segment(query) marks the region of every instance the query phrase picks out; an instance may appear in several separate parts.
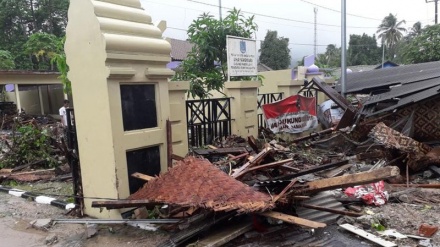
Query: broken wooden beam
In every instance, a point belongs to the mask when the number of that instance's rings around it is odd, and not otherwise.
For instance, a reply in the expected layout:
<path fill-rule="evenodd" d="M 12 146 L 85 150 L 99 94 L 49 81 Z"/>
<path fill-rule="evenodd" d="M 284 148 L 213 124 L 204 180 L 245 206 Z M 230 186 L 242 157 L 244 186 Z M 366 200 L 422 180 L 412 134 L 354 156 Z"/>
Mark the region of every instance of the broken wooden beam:
<path fill-rule="evenodd" d="M 148 175 L 147 175 L 137 172 L 132 174 L 131 175 L 131 176 L 145 181 L 150 181 L 156 178 Z"/>
<path fill-rule="evenodd" d="M 273 198 L 273 202 L 275 203 L 277 201 L 282 197 L 284 196 L 287 191 L 293 187 L 293 186 L 297 181 L 297 179 L 293 179 L 278 195 Z"/>
<path fill-rule="evenodd" d="M 338 161 L 333 163 L 322 165 L 316 166 L 312 168 L 300 171 L 300 172 L 293 174 L 285 175 L 274 178 L 273 180 L 283 180 L 295 178 L 301 176 L 312 173 L 340 166 L 344 165 L 348 163 L 348 160 L 341 160 L 343 161 Z"/>
<path fill-rule="evenodd" d="M 354 217 L 359 217 L 364 215 L 365 214 L 353 212 L 340 210 L 324 207 L 312 205 L 306 204 L 301 204 L 302 207 L 316 210 L 328 212 L 336 214 L 344 215 Z"/>
<path fill-rule="evenodd" d="M 270 211 L 266 212 L 260 213 L 260 215 L 283 221 L 284 222 L 310 228 L 322 228 L 326 227 L 326 223 L 317 222 L 297 217 L 282 213 L 273 211 Z"/>
<path fill-rule="evenodd" d="M 245 173 L 257 170 L 264 169 L 272 168 L 280 166 L 293 161 L 293 159 L 291 158 L 289 159 L 287 159 L 274 162 L 266 164 L 253 167 L 250 168 L 243 172 Z"/>
<path fill-rule="evenodd" d="M 154 206 L 162 203 L 157 203 L 147 200 L 112 200 L 110 201 L 92 201 L 92 208 L 96 208 L 117 209 L 126 208 L 141 207 L 145 206 L 147 207 Z"/>
<path fill-rule="evenodd" d="M 393 166 L 391 167 L 386 167 L 371 171 L 352 174 L 331 178 L 322 179 L 308 182 L 304 184 L 309 187 L 302 190 L 299 190 L 294 193 L 298 194 L 305 193 L 316 192 L 333 189 L 346 187 L 371 183 L 394 177 L 399 176 L 400 172 L 398 167 Z"/>
<path fill-rule="evenodd" d="M 231 176 L 234 178 L 238 178 L 245 174 L 245 171 L 249 169 L 251 167 L 260 163 L 267 155 L 273 151 L 274 150 L 270 147 L 266 147 L 251 160 L 239 168 L 235 170 L 234 171 Z"/>
<path fill-rule="evenodd" d="M 214 155 L 226 155 L 230 154 L 237 155 L 244 153 L 247 153 L 253 150 L 249 148 L 249 151 L 247 148 L 243 147 L 234 147 L 232 148 L 227 148 L 207 149 L 195 149 L 193 150 L 194 154 L 199 155 L 205 156 Z"/>
<path fill-rule="evenodd" d="M 255 140 L 254 136 L 250 135 L 252 136 L 248 136 L 248 142 L 249 146 L 253 149 L 255 153 L 259 153 L 259 149 L 258 148 L 256 138 Z"/>
<path fill-rule="evenodd" d="M 175 160 L 179 161 L 184 159 L 184 157 L 174 154 L 171 154 L 171 158 L 174 160 Z"/>
<path fill-rule="evenodd" d="M 390 184 L 394 187 L 408 187 L 425 188 L 429 188 L 438 189 L 440 188 L 440 184 Z"/>

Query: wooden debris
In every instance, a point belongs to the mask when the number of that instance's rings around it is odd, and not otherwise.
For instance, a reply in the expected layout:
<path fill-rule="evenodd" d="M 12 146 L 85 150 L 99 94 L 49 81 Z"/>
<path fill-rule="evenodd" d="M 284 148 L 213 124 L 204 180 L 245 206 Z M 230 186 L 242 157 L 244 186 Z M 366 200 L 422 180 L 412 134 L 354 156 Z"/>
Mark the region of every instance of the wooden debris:
<path fill-rule="evenodd" d="M 257 166 L 247 169 L 244 173 L 250 172 L 256 170 L 265 169 L 274 168 L 285 164 L 293 161 L 293 159 L 291 158 L 289 159 L 287 159 L 274 162 L 262 165 Z"/>
<path fill-rule="evenodd" d="M 293 186 L 297 181 L 297 179 L 293 179 L 283 190 L 284 191 L 279 192 L 281 193 L 277 195 L 273 200 L 274 203 L 280 199 L 280 198 L 284 196 L 287 191 L 293 187 Z"/>
<path fill-rule="evenodd" d="M 323 223 L 312 221 L 305 219 L 289 215 L 278 212 L 273 211 L 269 211 L 269 212 L 260 213 L 260 215 L 264 216 L 283 221 L 284 222 L 310 228 L 322 228 L 328 226 L 324 223 Z"/>
<path fill-rule="evenodd" d="M 184 157 L 174 154 L 172 154 L 171 157 L 173 160 L 179 161 L 184 159 Z"/>
<path fill-rule="evenodd" d="M 226 155 L 230 154 L 237 155 L 244 153 L 247 153 L 253 150 L 249 150 L 244 147 L 235 147 L 233 148 L 227 148 L 207 149 L 195 149 L 193 150 L 194 154 L 199 155 L 205 156 L 214 155 Z"/>
<path fill-rule="evenodd" d="M 206 146 L 210 149 L 214 149 L 214 150 L 218 149 L 218 148 L 212 145 L 208 145 Z"/>
<path fill-rule="evenodd" d="M 259 164 L 267 155 L 273 151 L 273 149 L 269 147 L 266 147 L 255 157 L 251 160 L 239 168 L 234 171 L 231 176 L 234 178 L 238 178 L 243 175 L 244 175 L 246 170 L 247 170 L 253 166 Z"/>
<path fill-rule="evenodd" d="M 196 246 L 201 247 L 216 247 L 221 246 L 225 244 L 243 234 L 251 230 L 252 230 L 253 226 L 251 222 L 246 222 L 246 221 L 239 224 L 236 224 L 229 227 L 227 227 L 210 235 L 205 238 L 198 241 L 196 245 Z"/>
<path fill-rule="evenodd" d="M 316 172 L 325 170 L 331 168 L 343 165 L 348 163 L 348 160 L 343 160 L 341 161 L 340 161 L 328 164 L 317 166 L 309 169 L 303 170 L 297 173 L 293 174 L 286 175 L 275 178 L 279 180 L 290 179 L 308 174 Z"/>
<path fill-rule="evenodd" d="M 404 184 L 390 184 L 394 187 L 411 187 L 422 188 L 426 188 L 439 189 L 440 188 L 440 184 L 408 184 L 410 185 Z"/>
<path fill-rule="evenodd" d="M 365 184 L 375 182 L 389 178 L 399 175 L 399 168 L 394 166 L 392 167 L 388 167 L 382 168 L 372 171 L 364 172 L 337 177 L 318 180 L 312 181 L 305 184 L 309 188 L 297 192 L 299 193 L 308 193 L 339 188 L 352 186 Z"/>
<path fill-rule="evenodd" d="M 114 200 L 112 201 L 92 201 L 92 207 L 95 208 L 117 209 L 125 208 L 129 208 L 145 206 L 149 207 L 150 206 L 154 206 L 160 204 L 147 200 Z"/>
<path fill-rule="evenodd" d="M 249 146 L 253 149 L 255 153 L 259 153 L 259 148 L 258 148 L 256 139 L 251 135 L 252 136 L 248 136 L 248 142 Z"/>
<path fill-rule="evenodd" d="M 131 175 L 131 176 L 145 181 L 150 181 L 156 178 L 148 175 L 147 175 L 137 172 L 132 174 Z"/>
<path fill-rule="evenodd" d="M 395 243 L 387 241 L 383 239 L 365 231 L 352 225 L 348 224 L 341 224 L 340 227 L 358 235 L 384 247 L 393 247 L 397 246 Z"/>
<path fill-rule="evenodd" d="M 336 209 L 329 208 L 318 206 L 306 204 L 301 204 L 302 207 L 311 209 L 323 211 L 332 213 L 337 214 L 344 215 L 348 216 L 357 217 L 363 216 L 363 214 L 354 212 L 338 210 Z"/>
<path fill-rule="evenodd" d="M 354 165 L 352 164 L 347 164 L 342 166 L 331 170 L 321 175 L 327 178 L 330 178 L 341 175 L 345 172 L 344 171 L 352 167 Z"/>

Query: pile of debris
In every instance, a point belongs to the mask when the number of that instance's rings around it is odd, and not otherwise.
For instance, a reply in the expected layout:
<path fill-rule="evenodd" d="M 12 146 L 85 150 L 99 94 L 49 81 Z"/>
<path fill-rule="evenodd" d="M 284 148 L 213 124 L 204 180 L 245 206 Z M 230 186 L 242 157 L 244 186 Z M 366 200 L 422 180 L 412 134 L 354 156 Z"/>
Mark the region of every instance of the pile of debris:
<path fill-rule="evenodd" d="M 3 120 L 3 126 L 0 138 L 0 182 L 5 181 L 13 180 L 17 182 L 28 182 L 70 179 L 73 176 L 69 175 L 71 171 L 67 158 L 72 153 L 68 149 L 63 139 L 64 132 L 58 121 L 50 117 L 44 116 L 32 116 L 22 113 L 15 115 L 4 115 Z"/>

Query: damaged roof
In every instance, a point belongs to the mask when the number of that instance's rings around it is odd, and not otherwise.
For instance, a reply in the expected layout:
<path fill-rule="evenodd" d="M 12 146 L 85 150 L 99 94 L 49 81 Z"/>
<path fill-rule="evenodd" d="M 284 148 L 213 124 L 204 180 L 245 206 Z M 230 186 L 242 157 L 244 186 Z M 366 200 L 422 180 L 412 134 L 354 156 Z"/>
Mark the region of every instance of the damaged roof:
<path fill-rule="evenodd" d="M 435 62 L 432 62 L 399 66 L 385 69 L 374 70 L 347 74 L 347 78 L 346 93 L 366 93 L 377 92 L 383 90 L 388 90 L 390 86 L 401 85 L 437 78 L 440 85 L 440 60 Z M 340 92 L 342 88 L 339 81 L 336 86 L 336 90 Z"/>
<path fill-rule="evenodd" d="M 157 178 L 148 182 L 145 186 L 128 198 L 132 200 L 147 199 L 155 202 L 166 203 L 184 206 L 194 206 L 213 209 L 215 211 L 225 211 L 236 210 L 240 213 L 249 212 L 264 211 L 274 207 L 274 205 L 269 195 L 253 190 L 252 188 L 233 178 L 213 165 L 208 160 L 192 157 L 187 157 L 183 161 L 179 161 L 177 165 L 164 174 Z"/>

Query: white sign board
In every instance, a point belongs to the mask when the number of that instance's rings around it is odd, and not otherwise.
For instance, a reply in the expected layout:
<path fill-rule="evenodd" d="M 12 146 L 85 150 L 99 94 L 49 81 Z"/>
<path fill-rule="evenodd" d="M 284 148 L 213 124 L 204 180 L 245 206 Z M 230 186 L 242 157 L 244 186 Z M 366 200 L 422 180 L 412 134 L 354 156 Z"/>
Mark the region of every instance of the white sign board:
<path fill-rule="evenodd" d="M 231 36 L 227 36 L 227 56 L 228 72 L 228 76 L 257 76 L 257 58 L 256 41 L 254 40 L 243 38 Z"/>

